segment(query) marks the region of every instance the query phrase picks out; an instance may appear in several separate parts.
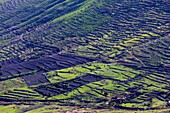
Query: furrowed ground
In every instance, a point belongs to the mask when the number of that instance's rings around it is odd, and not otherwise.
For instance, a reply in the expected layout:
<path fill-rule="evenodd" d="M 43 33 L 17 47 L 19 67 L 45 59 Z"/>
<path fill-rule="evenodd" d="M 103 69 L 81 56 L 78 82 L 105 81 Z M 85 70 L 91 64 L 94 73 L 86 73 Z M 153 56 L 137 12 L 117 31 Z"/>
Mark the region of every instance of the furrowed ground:
<path fill-rule="evenodd" d="M 134 112 L 125 110 L 154 110 L 149 112 L 154 112 L 160 109 L 160 112 L 169 112 L 170 102 L 170 0 L 0 0 L 0 101 L 2 105 L 15 104 L 12 105 L 0 107 L 0 111 L 13 113 L 22 112 L 30 113 L 35 112 L 61 112 L 78 108 L 89 108 L 91 112 L 99 109 L 104 110 L 95 112 L 111 112 L 104 109 L 124 109 L 119 112 Z M 68 109 L 64 106 L 73 106 L 73 109 Z M 24 104 L 26 106 L 19 107 L 20 104 Z M 50 107 L 47 108 L 46 104 L 50 104 Z M 57 110 L 61 108 L 65 110 Z M 9 109 L 8 112 L 4 110 Z"/>

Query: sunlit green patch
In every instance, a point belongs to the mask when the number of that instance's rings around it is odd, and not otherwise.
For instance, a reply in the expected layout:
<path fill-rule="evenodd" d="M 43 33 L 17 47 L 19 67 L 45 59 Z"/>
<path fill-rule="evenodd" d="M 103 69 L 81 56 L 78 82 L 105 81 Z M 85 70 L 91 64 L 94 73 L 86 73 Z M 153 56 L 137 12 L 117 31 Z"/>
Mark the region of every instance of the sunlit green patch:
<path fill-rule="evenodd" d="M 19 108 L 14 105 L 10 105 L 8 106 L 0 106 L 0 113 L 17 113 L 21 111 Z"/>
<path fill-rule="evenodd" d="M 125 91 L 125 88 L 124 88 L 120 85 L 115 82 L 114 82 L 111 80 L 100 80 L 102 81 L 93 82 L 82 86 L 78 88 L 73 90 L 73 91 L 62 94 L 55 96 L 54 96 L 48 99 L 60 99 L 58 100 L 68 99 L 83 95 L 86 95 L 87 98 L 86 99 L 87 101 L 91 101 L 92 102 L 94 98 L 99 98 L 101 99 L 108 98 L 113 94 L 118 94 Z M 119 92 L 117 91 L 113 91 L 115 90 L 119 87 L 120 92 L 119 90 Z M 107 90 L 107 94 L 106 92 Z"/>
<path fill-rule="evenodd" d="M 85 1 L 85 3 L 78 9 L 70 13 L 64 15 L 60 17 L 53 20 L 53 22 L 56 22 L 60 20 L 64 20 L 72 17 L 79 14 L 83 11 L 87 9 L 95 0 L 87 0 L 89 1 Z"/>
<path fill-rule="evenodd" d="M 7 91 L 8 90 L 12 90 L 16 88 L 20 88 L 27 87 L 27 85 L 23 79 L 21 78 L 13 78 L 15 79 L 4 80 L 6 81 L 1 81 L 0 86 L 0 94 L 2 94 L 2 93 Z"/>
<path fill-rule="evenodd" d="M 2 97 L 9 98 L 13 98 L 18 99 L 16 98 L 23 100 L 27 98 L 28 100 L 28 98 L 31 99 L 43 99 L 42 95 L 41 95 L 31 89 L 31 87 L 30 89 L 22 78 L 14 78 L 16 79 L 11 79 L 3 81 L 1 81 L 0 88 L 0 94 L 1 94 L 0 96 Z"/>
<path fill-rule="evenodd" d="M 37 100 L 35 99 L 39 100 L 44 99 L 44 97 L 30 88 L 26 87 L 22 87 L 24 88 L 17 88 L 10 90 L 9 90 L 0 96 L 3 96 L 1 97 L 11 98 L 23 100 L 25 99 L 30 100 L 28 99 L 33 100 L 31 99 Z"/>
<path fill-rule="evenodd" d="M 79 76 L 85 75 L 86 74 L 90 74 L 101 75 L 105 77 L 108 77 L 119 80 L 126 80 L 134 77 L 140 73 L 140 71 L 137 71 L 130 68 L 125 67 L 121 65 L 112 64 L 108 64 L 96 62 L 91 62 L 93 63 L 83 64 L 85 65 L 80 65 L 64 69 L 55 71 L 53 71 L 46 73 L 47 78 L 49 79 L 51 83 L 55 83 L 60 82 L 67 80 L 73 79 Z"/>

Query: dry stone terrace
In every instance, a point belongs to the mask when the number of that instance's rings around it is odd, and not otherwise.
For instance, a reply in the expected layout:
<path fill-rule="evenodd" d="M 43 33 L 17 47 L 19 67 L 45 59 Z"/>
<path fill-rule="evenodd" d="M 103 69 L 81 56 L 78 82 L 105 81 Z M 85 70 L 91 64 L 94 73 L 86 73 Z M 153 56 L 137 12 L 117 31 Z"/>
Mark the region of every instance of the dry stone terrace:
<path fill-rule="evenodd" d="M 14 104 L 35 104 L 40 103 L 44 104 L 52 102 L 62 106 L 71 106 L 106 109 L 111 108 L 134 110 L 158 109 L 169 108 L 170 95 L 170 19 L 170 0 L 11 0 L 0 3 L 0 100 L 6 102 L 10 102 Z M 43 108 L 44 106 L 39 105 Z"/>

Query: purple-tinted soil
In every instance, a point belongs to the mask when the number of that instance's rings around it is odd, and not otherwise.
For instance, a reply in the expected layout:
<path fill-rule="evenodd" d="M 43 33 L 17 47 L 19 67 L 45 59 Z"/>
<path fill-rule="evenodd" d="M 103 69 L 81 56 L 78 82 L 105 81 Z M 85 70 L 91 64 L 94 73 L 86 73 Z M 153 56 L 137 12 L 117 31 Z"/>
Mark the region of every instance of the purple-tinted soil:
<path fill-rule="evenodd" d="M 30 75 L 21 77 L 24 79 L 28 86 L 41 84 L 42 83 L 47 83 L 50 81 L 44 76 L 46 75 L 40 74 L 36 74 L 34 75 Z"/>
<path fill-rule="evenodd" d="M 3 66 L 2 64 L 2 67 L 0 69 L 1 74 L 0 75 L 2 77 L 6 77 L 10 75 L 17 74 L 23 74 L 29 72 L 35 71 L 35 69 L 38 73 L 49 72 L 47 71 L 57 70 L 70 67 L 73 66 L 90 62 L 94 61 L 94 59 L 92 59 L 84 57 L 67 54 L 63 55 L 59 54 L 54 54 L 49 56 L 48 56 L 32 60 L 19 63 L 15 64 L 11 64 Z"/>

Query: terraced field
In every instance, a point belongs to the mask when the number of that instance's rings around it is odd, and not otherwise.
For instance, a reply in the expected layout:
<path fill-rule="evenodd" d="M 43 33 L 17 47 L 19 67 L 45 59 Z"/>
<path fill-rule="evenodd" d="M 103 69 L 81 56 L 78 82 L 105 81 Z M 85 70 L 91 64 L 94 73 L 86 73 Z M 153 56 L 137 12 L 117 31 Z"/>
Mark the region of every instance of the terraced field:
<path fill-rule="evenodd" d="M 49 111 L 53 112 L 63 112 L 73 110 L 65 108 L 72 105 L 73 109 L 82 108 L 86 108 L 91 109 L 91 112 L 113 112 L 108 110 L 124 109 L 119 112 L 132 112 L 130 110 L 155 110 L 147 112 L 155 112 L 162 108 L 161 112 L 169 113 L 170 101 L 170 0 L 0 0 L 0 104 L 7 105 L 0 107 L 0 112 L 9 112 L 13 113 L 28 112 L 32 113 Z M 21 104 L 24 106 L 19 107 Z M 103 111 L 99 110 L 106 109 Z"/>

